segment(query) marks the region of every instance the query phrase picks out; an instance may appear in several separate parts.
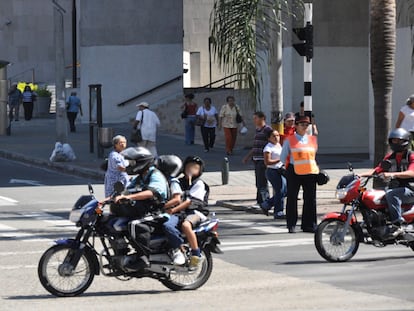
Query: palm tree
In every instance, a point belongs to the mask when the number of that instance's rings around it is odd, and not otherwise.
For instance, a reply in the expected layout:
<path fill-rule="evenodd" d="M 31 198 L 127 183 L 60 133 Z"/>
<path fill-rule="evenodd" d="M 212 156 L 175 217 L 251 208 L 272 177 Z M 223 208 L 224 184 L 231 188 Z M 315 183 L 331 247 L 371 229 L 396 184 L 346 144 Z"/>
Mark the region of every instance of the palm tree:
<path fill-rule="evenodd" d="M 374 116 L 375 124 L 374 128 L 375 134 L 374 164 L 379 163 L 388 149 L 387 138 L 388 133 L 391 127 L 391 100 L 395 66 L 396 32 L 396 0 L 371 0 L 371 8 L 370 15 L 371 19 L 370 26 L 370 37 L 371 75 L 374 97 Z"/>
<path fill-rule="evenodd" d="M 219 64 L 226 73 L 239 73 L 239 86 L 248 88 L 254 98 L 258 99 L 262 88 L 262 80 L 261 73 L 269 68 L 259 68 L 261 64 L 269 66 L 275 64 L 279 70 L 269 70 L 270 74 L 277 77 L 269 77 L 274 91 L 278 96 L 272 95 L 272 115 L 280 113 L 283 109 L 282 103 L 280 99 L 281 88 L 276 85 L 281 85 L 281 52 L 281 31 L 284 27 L 282 15 L 294 16 L 293 12 L 304 10 L 302 0 L 289 1 L 285 0 L 215 0 L 210 20 L 211 39 L 214 54 Z M 261 59 L 261 55 L 269 56 L 269 61 Z M 274 51 L 278 48 L 277 52 L 275 57 Z M 257 109 L 261 106 L 259 101 Z M 260 49 L 263 53 L 257 53 Z"/>

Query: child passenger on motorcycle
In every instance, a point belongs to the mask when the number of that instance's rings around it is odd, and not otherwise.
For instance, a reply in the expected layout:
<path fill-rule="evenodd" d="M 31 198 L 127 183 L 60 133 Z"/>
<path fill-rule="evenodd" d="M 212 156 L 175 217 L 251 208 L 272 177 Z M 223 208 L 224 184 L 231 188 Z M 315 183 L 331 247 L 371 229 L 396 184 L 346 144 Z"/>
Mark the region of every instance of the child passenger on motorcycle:
<path fill-rule="evenodd" d="M 180 178 L 180 185 L 182 190 L 184 190 L 184 198 L 182 202 L 176 206 L 171 208 L 167 208 L 167 212 L 174 215 L 180 213 L 184 219 L 181 226 L 181 230 L 186 236 L 191 248 L 190 267 L 197 267 L 202 258 L 196 235 L 193 231 L 194 228 L 203 221 L 207 219 L 206 215 L 209 212 L 205 209 L 206 203 L 206 196 L 208 192 L 204 183 L 200 178 L 202 174 L 204 165 L 202 159 L 197 156 L 189 156 L 184 162 L 184 177 Z M 169 234 L 175 234 L 175 238 L 183 244 L 184 241 L 178 231 L 174 232 L 170 231 Z M 178 262 L 179 258 L 172 258 Z M 179 253 L 175 256 L 178 257 Z"/>

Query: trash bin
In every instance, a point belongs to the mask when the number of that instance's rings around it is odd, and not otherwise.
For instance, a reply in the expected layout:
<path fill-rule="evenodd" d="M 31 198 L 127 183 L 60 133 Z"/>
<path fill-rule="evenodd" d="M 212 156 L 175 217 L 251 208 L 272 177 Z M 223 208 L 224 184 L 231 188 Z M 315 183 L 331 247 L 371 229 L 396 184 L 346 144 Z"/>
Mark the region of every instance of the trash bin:
<path fill-rule="evenodd" d="M 114 131 L 113 128 L 107 128 L 102 127 L 98 128 L 98 141 L 99 145 L 103 148 L 108 148 L 112 147 L 112 140 L 114 135 Z"/>

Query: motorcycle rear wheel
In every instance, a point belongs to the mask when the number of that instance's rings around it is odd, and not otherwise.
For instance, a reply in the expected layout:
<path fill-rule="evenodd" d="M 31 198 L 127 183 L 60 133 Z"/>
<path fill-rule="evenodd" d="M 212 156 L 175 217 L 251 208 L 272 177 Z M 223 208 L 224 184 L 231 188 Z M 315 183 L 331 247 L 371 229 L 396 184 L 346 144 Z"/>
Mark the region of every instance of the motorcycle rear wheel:
<path fill-rule="evenodd" d="M 211 254 L 209 250 L 204 249 L 202 252 L 203 260 L 197 269 L 193 271 L 183 271 L 184 268 L 177 269 L 177 272 L 171 271 L 169 279 L 161 280 L 161 283 L 170 289 L 174 291 L 183 290 L 193 290 L 197 289 L 206 283 L 210 276 L 213 268 L 213 262 Z"/>
<path fill-rule="evenodd" d="M 345 222 L 337 219 L 329 219 L 321 222 L 318 227 L 314 237 L 314 243 L 319 254 L 325 259 L 330 262 L 343 262 L 347 261 L 353 257 L 357 251 L 359 246 L 359 240 L 354 226 L 349 226 L 347 231 L 342 242 L 340 236 L 342 234 L 345 226 Z"/>
<path fill-rule="evenodd" d="M 75 269 L 67 262 L 68 260 L 68 256 L 73 249 L 67 245 L 55 245 L 47 250 L 42 256 L 39 262 L 38 269 L 38 274 L 40 282 L 47 291 L 56 296 L 63 297 L 69 297 L 78 295 L 84 292 L 91 284 L 94 278 L 94 262 L 89 253 L 84 252 Z"/>

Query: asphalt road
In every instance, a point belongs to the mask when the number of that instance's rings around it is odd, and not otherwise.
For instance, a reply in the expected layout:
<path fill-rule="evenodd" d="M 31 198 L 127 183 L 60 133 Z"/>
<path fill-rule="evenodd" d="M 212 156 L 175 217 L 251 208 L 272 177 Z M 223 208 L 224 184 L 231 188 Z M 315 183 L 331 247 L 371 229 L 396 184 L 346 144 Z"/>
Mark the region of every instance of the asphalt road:
<path fill-rule="evenodd" d="M 172 292 L 164 287 L 157 281 L 146 279 L 123 282 L 115 279 L 98 276 L 84 295 L 74 298 L 56 298 L 48 294 L 41 286 L 37 277 L 37 263 L 42 253 L 55 238 L 74 236 L 76 228 L 66 219 L 70 208 L 77 197 L 87 192 L 86 179 L 78 179 L 2 160 L 0 164 L 1 177 L 0 182 L 0 284 L 1 310 L 77 310 L 84 308 L 90 310 L 139 309 L 146 310 L 180 310 L 190 308 L 201 310 L 396 310 L 414 310 L 414 297 L 412 293 L 412 274 L 414 263 L 414 254 L 410 249 L 395 246 L 379 249 L 361 244 L 360 250 L 350 262 L 337 264 L 327 263 L 318 255 L 313 245 L 313 235 L 306 233 L 287 234 L 283 221 L 275 221 L 262 215 L 247 214 L 218 207 L 212 208 L 221 220 L 219 231 L 224 255 L 214 255 L 214 267 L 212 276 L 205 286 L 196 291 L 186 292 Z M 98 198 L 103 192 L 103 185 L 94 185 Z M 32 183 L 9 183 L 13 180 L 31 180 Z"/>

